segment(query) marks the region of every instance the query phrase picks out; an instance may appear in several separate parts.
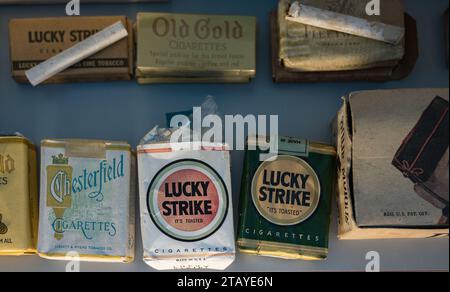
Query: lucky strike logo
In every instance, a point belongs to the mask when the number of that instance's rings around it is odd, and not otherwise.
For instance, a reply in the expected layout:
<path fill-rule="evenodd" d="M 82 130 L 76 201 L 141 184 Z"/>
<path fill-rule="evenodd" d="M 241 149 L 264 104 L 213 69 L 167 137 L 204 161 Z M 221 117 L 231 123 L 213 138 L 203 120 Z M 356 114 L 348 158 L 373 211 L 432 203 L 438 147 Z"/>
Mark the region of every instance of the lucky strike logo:
<path fill-rule="evenodd" d="M 269 160 L 262 163 L 257 170 L 252 181 L 252 198 L 255 206 L 259 213 L 267 220 L 277 225 L 286 226 L 296 225 L 306 220 L 314 213 L 318 206 L 320 198 L 320 182 L 317 175 L 312 167 L 305 160 L 291 156 L 278 156 L 273 160 Z"/>
<path fill-rule="evenodd" d="M 211 168 L 202 162 L 191 160 L 185 160 L 176 162 L 167 166 L 158 173 L 149 187 L 148 196 L 148 208 L 153 221 L 162 232 L 171 237 L 181 241 L 196 241 L 210 236 L 221 226 L 226 216 L 228 208 L 228 197 L 225 185 L 219 175 Z"/>

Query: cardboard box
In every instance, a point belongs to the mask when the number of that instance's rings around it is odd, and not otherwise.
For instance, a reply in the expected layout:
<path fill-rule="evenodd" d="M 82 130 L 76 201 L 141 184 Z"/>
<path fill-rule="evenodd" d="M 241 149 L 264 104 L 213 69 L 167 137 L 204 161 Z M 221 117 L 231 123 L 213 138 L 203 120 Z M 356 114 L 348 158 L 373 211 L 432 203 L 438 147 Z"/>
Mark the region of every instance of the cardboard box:
<path fill-rule="evenodd" d="M 343 108 L 339 111 L 334 127 L 338 152 L 339 214 L 339 239 L 415 238 L 448 236 L 448 105 L 449 89 L 404 89 L 355 92 L 345 97 Z M 441 104 L 430 116 L 430 110 L 437 98 Z M 439 185 L 431 184 L 428 178 L 432 176 Z M 438 205 L 431 198 L 444 198 Z M 423 164 L 411 155 L 429 161 Z M 426 176 L 416 175 L 412 180 L 411 173 L 417 174 L 430 173 Z M 402 163 L 395 163 L 402 156 Z M 426 188 L 429 195 L 423 195 Z M 442 163 L 447 167 L 438 167 Z M 438 192 L 440 196 L 431 196 Z"/>
<path fill-rule="evenodd" d="M 25 19 L 12 19 L 9 25 L 10 55 L 12 70 L 12 76 L 18 83 L 29 83 L 24 73 L 29 69 L 71 47 L 82 40 L 121 20 L 129 30 L 129 36 L 122 40 L 49 79 L 45 83 L 77 82 L 119 80 L 130 80 L 133 72 L 133 33 L 131 23 L 123 16 L 101 16 L 97 17 L 69 17 Z"/>

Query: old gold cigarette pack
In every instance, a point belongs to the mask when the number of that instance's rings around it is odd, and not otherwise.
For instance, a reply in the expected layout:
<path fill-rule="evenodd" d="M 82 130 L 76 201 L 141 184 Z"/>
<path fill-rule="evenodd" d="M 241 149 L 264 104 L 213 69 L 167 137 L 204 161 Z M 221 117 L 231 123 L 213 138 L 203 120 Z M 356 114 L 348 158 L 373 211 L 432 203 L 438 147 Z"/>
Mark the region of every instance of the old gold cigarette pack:
<path fill-rule="evenodd" d="M 136 26 L 137 52 L 136 77 L 139 83 L 205 82 L 218 82 L 222 83 L 237 82 L 248 82 L 256 75 L 256 18 L 243 16 L 203 15 L 156 13 L 138 13 Z"/>
<path fill-rule="evenodd" d="M 70 48 L 100 31 L 119 21 L 123 23 L 128 30 L 128 37 L 92 56 L 76 64 L 46 81 L 48 83 L 77 82 L 119 80 L 130 80 L 133 72 L 133 32 L 131 23 L 123 16 L 101 16 L 97 17 L 70 17 L 23 19 L 14 19 L 9 22 L 10 53 L 12 76 L 18 83 L 29 83 L 25 72 L 52 57 Z"/>
<path fill-rule="evenodd" d="M 38 208 L 37 179 L 36 150 L 34 145 L 30 141 L 23 137 L 19 136 L 0 136 L 0 255 L 23 255 L 36 253 L 37 237 Z"/>
<path fill-rule="evenodd" d="M 135 224 L 134 183 L 133 178 L 134 160 L 129 143 L 121 142 L 74 140 L 43 140 L 41 147 L 41 185 L 38 253 L 41 257 L 58 260 L 64 260 L 67 255 L 78 257 L 81 261 L 102 262 L 119 262 L 126 263 L 134 261 Z"/>

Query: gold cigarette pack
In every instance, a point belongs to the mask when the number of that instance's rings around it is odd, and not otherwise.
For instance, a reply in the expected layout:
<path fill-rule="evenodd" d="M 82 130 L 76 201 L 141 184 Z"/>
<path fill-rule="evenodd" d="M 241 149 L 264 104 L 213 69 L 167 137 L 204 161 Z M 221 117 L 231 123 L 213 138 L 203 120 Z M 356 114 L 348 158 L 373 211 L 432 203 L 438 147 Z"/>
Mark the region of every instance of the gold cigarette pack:
<path fill-rule="evenodd" d="M 26 138 L 19 136 L 0 136 L 0 255 L 23 255 L 36 253 L 37 235 L 38 207 L 36 150 L 34 145 Z"/>
<path fill-rule="evenodd" d="M 119 21 L 123 23 L 128 30 L 128 37 L 122 40 L 49 79 L 46 83 L 80 82 L 118 80 L 130 80 L 133 72 L 134 60 L 133 31 L 131 22 L 124 16 L 100 16 L 96 17 L 70 17 L 23 19 L 14 19 L 9 22 L 10 53 L 12 76 L 18 83 L 29 83 L 25 72 L 50 58 L 70 48 L 98 32 Z"/>
<path fill-rule="evenodd" d="M 139 13 L 137 17 L 136 31 L 137 51 L 136 78 L 141 83 L 203 82 L 217 82 L 221 83 L 236 82 L 249 82 L 256 74 L 256 18 L 244 16 L 205 15 L 154 13 Z"/>
<path fill-rule="evenodd" d="M 134 260 L 135 225 L 134 182 L 134 158 L 129 144 L 122 142 L 96 141 L 85 140 L 43 140 L 41 147 L 41 186 L 38 253 L 41 257 L 58 260 L 64 260 L 69 254 L 83 261 L 100 262 L 119 262 L 128 263 Z"/>

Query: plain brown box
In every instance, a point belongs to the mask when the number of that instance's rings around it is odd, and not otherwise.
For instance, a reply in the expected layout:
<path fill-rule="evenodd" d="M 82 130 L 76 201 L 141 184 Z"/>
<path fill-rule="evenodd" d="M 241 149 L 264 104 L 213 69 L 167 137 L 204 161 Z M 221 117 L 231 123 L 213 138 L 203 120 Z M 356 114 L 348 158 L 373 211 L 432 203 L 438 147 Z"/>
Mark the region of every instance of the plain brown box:
<path fill-rule="evenodd" d="M 28 68 L 24 68 L 20 65 L 34 66 L 54 56 L 60 52 L 71 47 L 77 43 L 68 40 L 72 31 L 77 35 L 79 30 L 99 31 L 121 20 L 127 28 L 129 36 L 98 53 L 82 61 L 83 65 L 91 62 L 96 65 L 80 68 L 76 68 L 72 67 L 60 73 L 46 81 L 45 83 L 81 82 L 96 81 L 123 80 L 131 80 L 134 65 L 133 50 L 133 34 L 132 25 L 125 16 L 101 16 L 99 17 L 68 17 L 50 18 L 16 19 L 11 20 L 9 24 L 10 56 L 12 77 L 19 83 L 29 83 L 25 73 Z M 65 31 L 65 37 L 63 42 L 36 44 L 38 43 L 29 43 L 29 34 L 36 31 Z M 106 66 L 96 67 L 98 62 L 103 60 L 114 60 L 122 62 L 122 65 L 116 67 Z"/>

